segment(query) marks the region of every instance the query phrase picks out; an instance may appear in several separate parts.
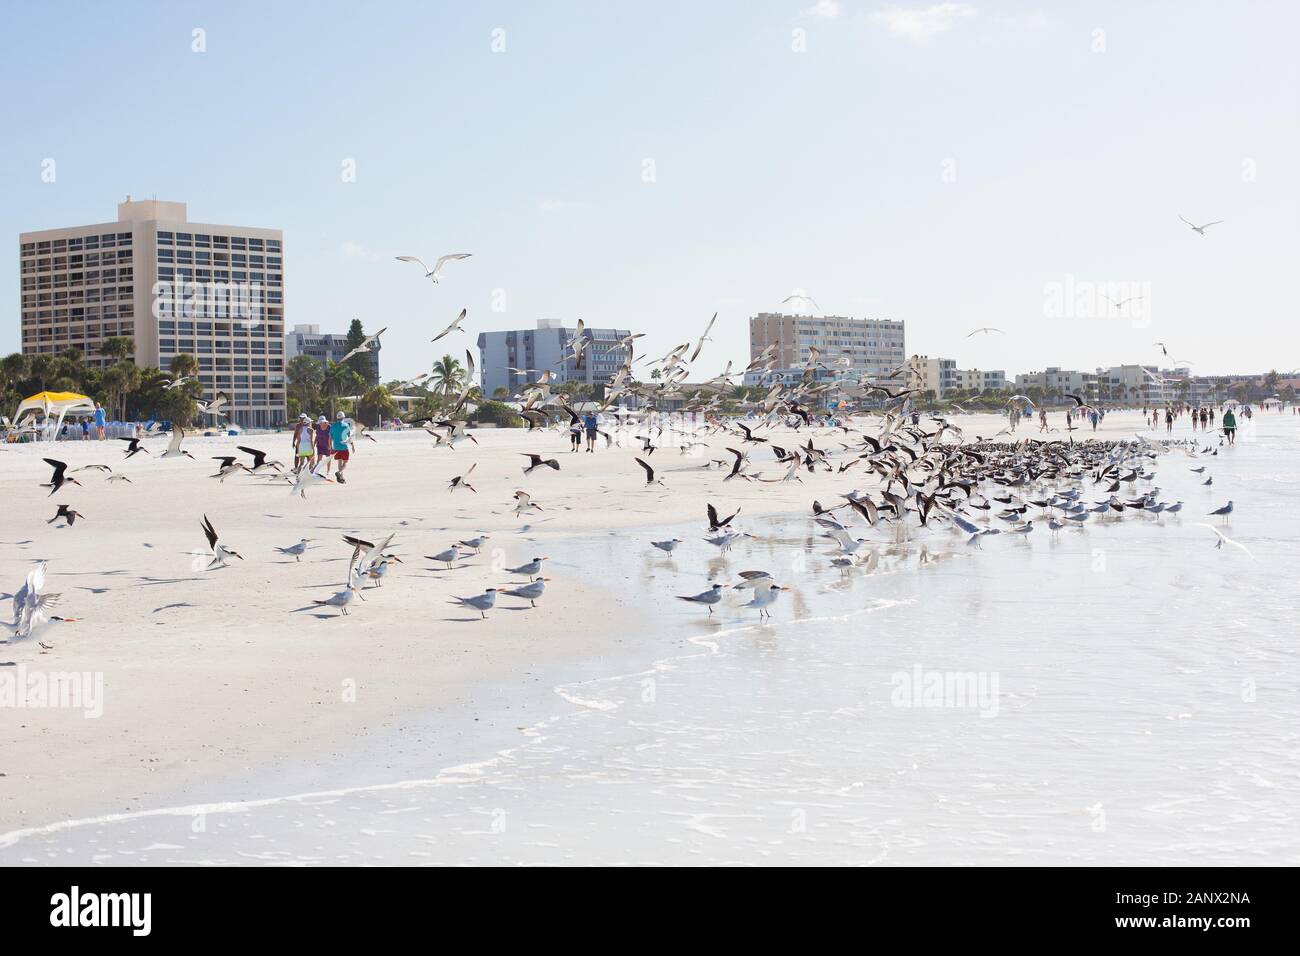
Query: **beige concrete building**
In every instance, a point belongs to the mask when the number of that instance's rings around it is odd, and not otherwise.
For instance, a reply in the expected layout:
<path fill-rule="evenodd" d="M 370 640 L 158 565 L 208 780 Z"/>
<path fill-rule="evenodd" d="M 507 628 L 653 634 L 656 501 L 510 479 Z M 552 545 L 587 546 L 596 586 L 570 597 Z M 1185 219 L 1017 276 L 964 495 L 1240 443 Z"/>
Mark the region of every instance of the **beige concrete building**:
<path fill-rule="evenodd" d="M 756 359 L 769 345 L 776 344 L 776 371 L 799 374 L 811 356 L 811 347 L 819 348 L 821 361 L 833 371 L 819 370 L 817 378 L 828 378 L 837 373 L 865 374 L 871 379 L 880 379 L 905 361 L 905 324 L 901 321 L 865 319 L 837 316 L 814 316 L 761 313 L 750 318 L 750 357 Z M 836 364 L 843 356 L 849 359 L 848 368 L 842 368 Z"/>
<path fill-rule="evenodd" d="M 1000 391 L 1008 388 L 1010 384 L 1003 370 L 958 369 L 955 372 L 955 388 L 970 391 L 981 392 L 986 389 Z"/>
<path fill-rule="evenodd" d="M 189 222 L 185 203 L 126 198 L 113 222 L 21 233 L 19 243 L 22 350 L 24 354 L 54 354 L 76 348 L 88 364 L 107 364 L 97 350 L 107 337 L 132 338 L 136 365 L 168 368 L 171 357 L 182 352 L 196 356 L 206 399 L 221 390 L 230 396 L 230 419 L 245 427 L 272 427 L 285 419 L 283 238 L 280 230 Z"/>

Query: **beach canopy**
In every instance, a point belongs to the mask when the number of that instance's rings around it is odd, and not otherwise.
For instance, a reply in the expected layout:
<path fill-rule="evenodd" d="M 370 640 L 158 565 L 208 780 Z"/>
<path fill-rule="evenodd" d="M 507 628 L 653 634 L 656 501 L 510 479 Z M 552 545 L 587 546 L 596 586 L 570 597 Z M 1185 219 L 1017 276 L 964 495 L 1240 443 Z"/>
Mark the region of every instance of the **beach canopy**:
<path fill-rule="evenodd" d="M 84 395 L 71 392 L 62 392 L 42 391 L 22 401 L 14 414 L 14 424 L 20 424 L 25 413 L 34 415 L 39 411 L 48 419 L 53 416 L 57 416 L 59 427 L 69 413 L 83 412 L 90 413 L 96 408 L 94 400 Z"/>

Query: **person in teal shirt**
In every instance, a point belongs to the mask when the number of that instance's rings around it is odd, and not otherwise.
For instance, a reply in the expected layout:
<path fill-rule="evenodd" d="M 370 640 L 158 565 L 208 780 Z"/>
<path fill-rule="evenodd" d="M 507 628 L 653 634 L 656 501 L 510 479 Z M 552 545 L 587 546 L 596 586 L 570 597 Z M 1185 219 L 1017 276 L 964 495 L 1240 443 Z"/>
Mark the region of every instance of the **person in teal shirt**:
<path fill-rule="evenodd" d="M 1237 425 L 1234 413 L 1230 407 L 1222 414 L 1221 425 L 1224 433 L 1227 438 L 1230 445 L 1235 444 L 1235 433 Z"/>
<path fill-rule="evenodd" d="M 339 410 L 336 414 L 336 420 L 330 427 L 330 438 L 332 449 L 332 457 L 337 466 L 336 479 L 339 483 L 346 483 L 343 473 L 350 456 L 350 442 L 352 429 L 343 412 Z"/>

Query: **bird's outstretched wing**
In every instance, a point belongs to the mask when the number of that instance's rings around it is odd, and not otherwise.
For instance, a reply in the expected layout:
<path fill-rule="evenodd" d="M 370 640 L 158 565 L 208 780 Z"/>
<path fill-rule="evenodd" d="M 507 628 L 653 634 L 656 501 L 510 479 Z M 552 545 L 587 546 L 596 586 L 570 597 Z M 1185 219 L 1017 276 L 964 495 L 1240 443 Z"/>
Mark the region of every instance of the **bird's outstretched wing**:
<path fill-rule="evenodd" d="M 204 515 L 202 525 L 206 537 L 210 547 L 214 550 L 217 544 L 218 539 L 218 535 L 210 521 L 206 515 Z"/>

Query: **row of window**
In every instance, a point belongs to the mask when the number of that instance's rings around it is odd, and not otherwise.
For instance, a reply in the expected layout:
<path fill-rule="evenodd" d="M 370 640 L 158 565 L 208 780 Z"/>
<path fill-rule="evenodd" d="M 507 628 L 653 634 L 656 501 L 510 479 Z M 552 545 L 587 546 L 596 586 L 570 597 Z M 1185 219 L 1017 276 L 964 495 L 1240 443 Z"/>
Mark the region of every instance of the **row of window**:
<path fill-rule="evenodd" d="M 121 336 L 134 336 L 134 325 L 126 322 L 116 326 L 104 325 L 101 332 L 91 332 L 91 327 L 65 327 L 59 326 L 24 329 L 23 339 L 30 340 L 71 339 L 75 340 L 94 339 L 100 336 L 106 337 Z"/>
<path fill-rule="evenodd" d="M 21 247 L 21 255 L 25 257 L 35 255 L 115 247 L 132 245 L 132 232 L 123 232 L 62 239 L 23 243 Z"/>
<path fill-rule="evenodd" d="M 24 308 L 49 305 L 65 302 L 72 303 L 92 303 L 125 300 L 131 300 L 133 296 L 133 286 L 110 287 L 74 290 L 70 292 L 44 292 L 36 294 L 26 294 L 22 296 L 22 304 Z"/>
<path fill-rule="evenodd" d="M 282 256 L 249 255 L 237 253 L 231 254 L 181 250 L 159 249 L 157 259 L 158 263 L 172 263 L 210 265 L 214 263 L 218 265 L 225 264 L 238 267 L 251 265 L 258 268 L 266 267 L 276 270 L 282 269 Z"/>
<path fill-rule="evenodd" d="M 157 245 L 162 246 L 226 249 L 262 250 L 276 252 L 283 251 L 280 240 L 195 233 L 163 231 L 158 231 L 157 236 Z"/>
<path fill-rule="evenodd" d="M 193 354 L 246 355 L 266 354 L 273 355 L 283 355 L 283 342 L 254 340 L 238 343 L 238 347 L 232 347 L 228 341 L 224 345 L 207 340 L 183 339 L 167 338 L 159 340 L 159 349 L 161 353 L 188 352 Z"/>
<path fill-rule="evenodd" d="M 62 271 L 69 268 L 74 269 L 88 266 L 109 265 L 117 263 L 131 263 L 134 254 L 129 250 L 115 251 L 48 257 L 26 260 L 21 263 L 21 274 L 51 271 Z"/>
<path fill-rule="evenodd" d="M 158 277 L 160 282 L 198 282 L 202 283 L 219 282 L 254 282 L 268 287 L 283 288 L 282 277 L 276 273 L 251 272 L 239 270 L 216 270 L 160 267 Z"/>

